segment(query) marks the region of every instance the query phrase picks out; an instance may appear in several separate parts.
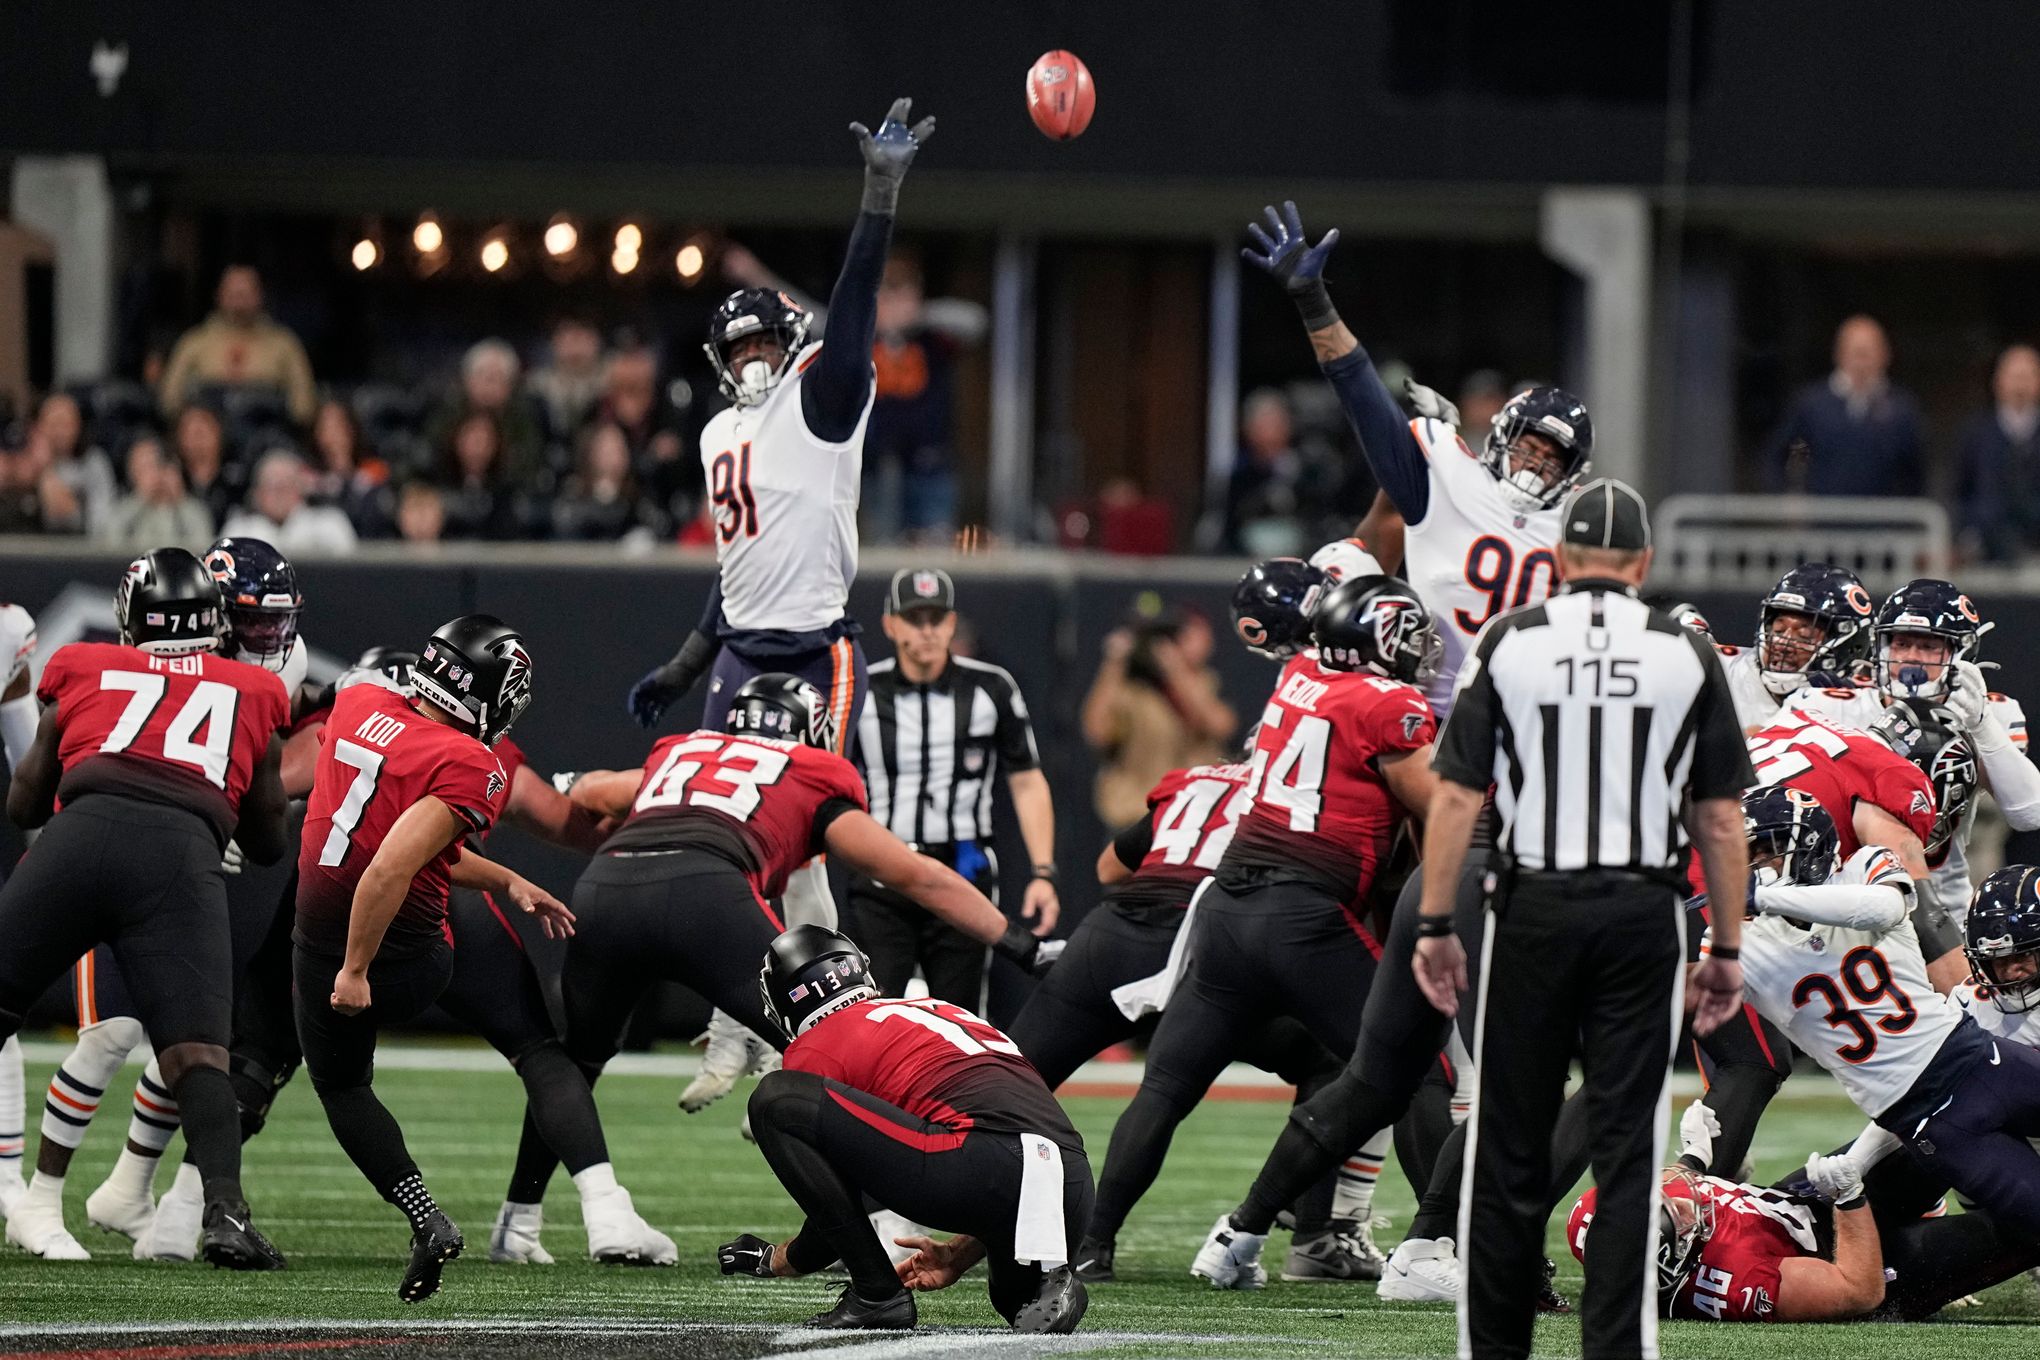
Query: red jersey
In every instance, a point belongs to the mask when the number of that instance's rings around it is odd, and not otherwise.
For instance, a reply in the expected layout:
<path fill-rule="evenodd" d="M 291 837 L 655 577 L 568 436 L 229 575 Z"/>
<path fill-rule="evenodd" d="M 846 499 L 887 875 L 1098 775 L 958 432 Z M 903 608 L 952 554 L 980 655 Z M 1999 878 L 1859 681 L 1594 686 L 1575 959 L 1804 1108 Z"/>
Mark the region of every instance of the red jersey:
<path fill-rule="evenodd" d="M 1007 1036 L 965 1009 L 935 1000 L 876 999 L 857 1003 L 819 1019 L 789 1045 L 782 1060 L 786 1070 L 814 1073 L 885 1101 L 941 1128 L 919 1136 L 918 1147 L 931 1152 L 953 1149 L 972 1131 L 1037 1134 L 1073 1151 L 1083 1151 L 1082 1140 L 1034 1068 Z M 880 1130 L 898 1138 L 902 1132 L 889 1127 Z"/>
<path fill-rule="evenodd" d="M 1422 693 L 1411 685 L 1369 673 L 1325 669 L 1310 652 L 1287 662 L 1275 693 L 1262 714 L 1251 763 L 1248 796 L 1252 799 L 1218 871 L 1222 882 L 1262 882 L 1286 879 L 1314 882 L 1357 909 L 1406 814 L 1381 773 L 1380 757 L 1421 749 L 1435 739 L 1436 719 Z"/>
<path fill-rule="evenodd" d="M 59 800 L 66 803 L 92 793 L 113 793 L 192 810 L 213 824 L 223 847 L 238 823 L 240 804 L 272 739 L 289 721 L 289 700 L 278 677 L 258 667 L 205 652 L 163 657 L 121 644 L 78 642 L 59 648 L 47 661 L 36 694 L 45 705 L 56 705 L 61 736 Z"/>
<path fill-rule="evenodd" d="M 1246 764 L 1194 766 L 1165 773 L 1148 795 L 1149 816 L 1134 831 L 1145 835 L 1146 848 L 1131 876 L 1106 890 L 1107 900 L 1119 907 L 1185 909 L 1198 884 L 1216 869 L 1230 844 L 1249 801 L 1245 791 L 1253 770 Z M 1118 841 L 1123 856 L 1129 858 L 1140 845 L 1133 832 Z"/>
<path fill-rule="evenodd" d="M 1933 789 L 1925 774 L 1875 735 L 1790 708 L 1750 738 L 1750 757 L 1760 784 L 1782 783 L 1809 793 L 1818 800 L 1836 824 L 1844 860 L 1862 846 L 1852 822 L 1855 804 L 1866 801 L 1896 817 L 1924 841 L 1931 833 L 1936 811 Z"/>
<path fill-rule="evenodd" d="M 436 797 L 453 809 L 467 832 L 484 833 L 502 812 L 509 783 L 492 751 L 465 731 L 428 719 L 404 696 L 375 684 L 356 684 L 338 693 L 323 731 L 300 847 L 295 940 L 315 950 L 343 954 L 356 884 L 400 815 L 427 796 Z M 464 837 L 455 837 L 419 871 L 385 937 L 382 951 L 395 955 L 423 952 L 443 935 L 452 866 L 461 855 Z"/>
<path fill-rule="evenodd" d="M 1674 1295 L 1668 1316 L 1697 1321 L 1775 1321 L 1783 1260 L 1815 1255 L 1814 1222 L 1809 1208 L 1780 1192 L 1712 1177 L 1698 1177 L 1694 1183 L 1712 1205 L 1714 1227 L 1693 1270 Z M 1584 1261 L 1584 1237 L 1594 1215 L 1597 1191 L 1590 1188 L 1574 1207 L 1568 1221 L 1567 1242 L 1576 1258 Z"/>
<path fill-rule="evenodd" d="M 604 846 L 604 851 L 701 847 L 728 859 L 744 872 L 761 899 L 782 894 L 789 874 L 823 850 L 823 836 L 837 815 L 867 809 L 865 787 L 853 764 L 838 755 L 799 743 L 703 730 L 662 739 L 652 749 L 628 818 Z"/>

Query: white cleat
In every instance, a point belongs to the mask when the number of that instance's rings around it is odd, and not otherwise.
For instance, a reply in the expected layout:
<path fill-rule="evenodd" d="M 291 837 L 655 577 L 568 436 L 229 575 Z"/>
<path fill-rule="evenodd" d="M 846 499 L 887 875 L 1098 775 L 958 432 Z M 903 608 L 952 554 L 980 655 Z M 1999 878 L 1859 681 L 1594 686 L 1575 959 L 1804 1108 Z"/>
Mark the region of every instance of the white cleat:
<path fill-rule="evenodd" d="M 19 1175 L 12 1172 L 0 1173 L 0 1220 L 4 1220 L 11 1215 L 16 1205 L 27 1193 L 27 1183 L 21 1179 Z"/>
<path fill-rule="evenodd" d="M 741 1078 L 753 1072 L 762 1071 L 769 1059 L 776 1056 L 774 1050 L 739 1021 L 717 1010 L 711 1016 L 700 1071 L 683 1091 L 679 1104 L 686 1113 L 696 1113 L 729 1094 Z"/>
<path fill-rule="evenodd" d="M 181 1165 L 177 1181 L 159 1200 L 152 1220 L 135 1239 L 132 1256 L 135 1260 L 190 1261 L 196 1259 L 204 1207 L 202 1184 L 195 1172 L 189 1175 Z"/>
<path fill-rule="evenodd" d="M 583 1217 L 588 1236 L 590 1258 L 606 1264 L 627 1264 L 668 1267 L 677 1265 L 677 1246 L 670 1238 L 656 1230 L 637 1213 L 627 1190 L 618 1187 L 583 1203 Z"/>
<path fill-rule="evenodd" d="M 491 1230 L 489 1257 L 494 1264 L 554 1265 L 554 1258 L 541 1244 L 542 1205 L 521 1205 L 506 1201 L 501 1208 Z"/>
<path fill-rule="evenodd" d="M 1388 1257 L 1377 1291 L 1379 1298 L 1407 1302 L 1453 1302 L 1459 1298 L 1460 1278 L 1453 1238 L 1434 1239 L 1404 1239 Z"/>
<path fill-rule="evenodd" d="M 6 1224 L 5 1237 L 7 1242 L 43 1259 L 53 1261 L 87 1261 L 91 1254 L 67 1231 L 60 1206 L 25 1198 L 17 1203 Z"/>
<path fill-rule="evenodd" d="M 138 1197 L 109 1181 L 100 1185 L 86 1200 L 87 1219 L 91 1225 L 138 1241 L 154 1220 L 156 1206 L 145 1192 Z"/>
<path fill-rule="evenodd" d="M 1254 1290 L 1266 1287 L 1267 1273 L 1259 1258 L 1266 1241 L 1266 1234 L 1252 1234 L 1233 1228 L 1229 1215 L 1221 1215 L 1200 1248 L 1190 1268 L 1191 1275 L 1207 1280 L 1216 1289 Z"/>

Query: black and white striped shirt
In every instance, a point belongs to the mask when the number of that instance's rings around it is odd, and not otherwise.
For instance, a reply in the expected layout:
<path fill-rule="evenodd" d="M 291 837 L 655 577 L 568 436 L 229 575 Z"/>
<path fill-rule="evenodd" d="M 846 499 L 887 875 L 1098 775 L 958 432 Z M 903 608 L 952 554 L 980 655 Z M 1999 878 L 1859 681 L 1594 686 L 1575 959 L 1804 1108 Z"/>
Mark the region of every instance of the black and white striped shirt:
<path fill-rule="evenodd" d="M 893 657 L 869 666 L 869 693 L 859 721 L 857 762 L 866 782 L 872 816 L 909 844 L 921 847 L 990 840 L 993 832 L 993 787 L 1002 765 L 1008 773 L 1039 768 L 1039 756 L 1027 709 L 1011 674 L 998 666 L 953 656 L 940 674 L 923 685 L 904 680 Z"/>
<path fill-rule="evenodd" d="M 1484 629 L 1464 670 L 1450 717 L 1439 738 L 1434 766 L 1439 776 L 1474 789 L 1494 785 L 1501 849 L 1526 870 L 1615 868 L 1657 873 L 1679 869 L 1688 840 L 1680 817 L 1688 799 L 1737 798 L 1754 780 L 1732 697 L 1713 649 L 1704 639 L 1643 604 L 1620 582 L 1581 579 L 1547 602 L 1499 615 Z"/>

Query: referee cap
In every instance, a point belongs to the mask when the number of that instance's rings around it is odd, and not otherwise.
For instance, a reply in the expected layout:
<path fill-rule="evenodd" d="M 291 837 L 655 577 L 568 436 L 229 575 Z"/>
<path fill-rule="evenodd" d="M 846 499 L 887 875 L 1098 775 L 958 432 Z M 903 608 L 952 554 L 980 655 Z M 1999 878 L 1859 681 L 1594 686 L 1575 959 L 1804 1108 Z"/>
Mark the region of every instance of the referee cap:
<path fill-rule="evenodd" d="M 1580 487 L 1565 503 L 1562 513 L 1562 542 L 1573 546 L 1638 552 L 1651 547 L 1651 535 L 1645 501 L 1633 488 L 1614 478 L 1599 478 Z"/>
<path fill-rule="evenodd" d="M 923 609 L 945 613 L 955 610 L 955 586 L 949 574 L 939 568 L 923 567 L 899 570 L 892 577 L 888 593 L 887 612 L 900 615 L 910 610 Z"/>

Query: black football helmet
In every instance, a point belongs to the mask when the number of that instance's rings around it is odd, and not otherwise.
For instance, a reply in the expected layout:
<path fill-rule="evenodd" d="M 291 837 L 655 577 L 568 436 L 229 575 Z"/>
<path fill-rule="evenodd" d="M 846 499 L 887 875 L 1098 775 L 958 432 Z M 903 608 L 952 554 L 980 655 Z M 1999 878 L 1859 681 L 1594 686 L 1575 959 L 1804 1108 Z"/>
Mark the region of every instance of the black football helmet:
<path fill-rule="evenodd" d="M 377 671 L 400 692 L 408 695 L 415 693 L 414 672 L 419 660 L 419 653 L 388 646 L 375 646 L 366 650 L 355 662 L 353 671 Z"/>
<path fill-rule="evenodd" d="M 411 672 L 417 694 L 470 728 L 485 745 L 493 746 L 504 736 L 532 698 L 532 662 L 521 635 L 490 614 L 470 614 L 444 624 L 432 634 Z"/>
<path fill-rule="evenodd" d="M 812 924 L 797 926 L 779 935 L 768 948 L 758 980 L 764 1008 L 789 1039 L 795 1038 L 824 1015 L 858 1001 L 877 997 L 880 991 L 871 978 L 869 961 L 850 938 L 832 929 Z"/>
<path fill-rule="evenodd" d="M 219 585 L 226 626 L 225 654 L 280 674 L 289 658 L 296 638 L 303 599 L 293 566 L 277 549 L 262 540 L 245 537 L 222 537 L 209 548 L 202 562 Z"/>
<path fill-rule="evenodd" d="M 1952 731 L 1934 709 L 1924 703 L 1895 702 L 1887 706 L 1869 730 L 1927 775 L 1935 795 L 1936 817 L 1923 846 L 1930 866 L 1938 867 L 1966 817 L 1981 776 L 1972 744 L 1964 735 Z"/>
<path fill-rule="evenodd" d="M 1789 570 L 1762 599 L 1755 647 L 1760 673 L 1768 690 L 1782 698 L 1804 685 L 1851 686 L 1867 678 L 1870 657 L 1872 610 L 1870 597 L 1853 572 L 1824 563 L 1806 563 Z M 1820 633 L 1814 642 L 1773 632 L 1777 619 L 1785 614 L 1813 618 Z M 1792 652 L 1805 653 L 1796 665 L 1785 664 Z"/>
<path fill-rule="evenodd" d="M 1252 653 L 1283 662 L 1311 644 L 1311 614 L 1329 581 L 1325 572 L 1295 557 L 1278 557 L 1256 564 L 1238 583 L 1231 599 L 1235 632 Z"/>
<path fill-rule="evenodd" d="M 2008 865 L 1990 874 L 1977 889 L 1966 919 L 1964 951 L 1978 982 L 1988 988 L 1992 1000 L 2003 1012 L 2017 1014 L 2040 1007 L 2040 868 L 2030 865 Z M 2021 979 L 2006 981 L 2001 970 L 2007 961 L 2021 958 L 2036 967 Z"/>
<path fill-rule="evenodd" d="M 1751 790 L 1742 797 L 1744 828 L 1752 864 L 1761 856 L 1777 856 L 1778 882 L 1790 885 L 1810 886 L 1826 882 L 1839 867 L 1839 838 L 1832 817 L 1810 793 L 1785 785 L 1770 785 Z"/>
<path fill-rule="evenodd" d="M 720 304 L 712 315 L 705 347 L 723 393 L 739 407 L 761 403 L 780 382 L 804 346 L 814 317 L 783 291 L 749 287 L 733 293 Z M 727 357 L 732 343 L 762 333 L 778 339 L 785 351 L 777 367 L 757 361 L 745 365 L 742 372 L 733 371 Z"/>
<path fill-rule="evenodd" d="M 1937 699 L 1948 693 L 1954 661 L 1975 661 L 1983 634 L 1990 630 L 1967 595 L 1948 581 L 1921 577 L 1895 590 L 1878 608 L 1873 625 L 1874 645 L 1873 662 L 1876 684 L 1883 693 L 1896 700 Z M 1929 676 L 1925 665 L 1916 660 L 1894 662 L 1889 654 L 1892 641 L 1899 635 L 1929 635 L 1946 643 L 1949 654 L 1938 675 Z"/>
<path fill-rule="evenodd" d="M 769 672 L 748 679 L 733 695 L 723 724 L 725 732 L 800 743 L 835 752 L 838 734 L 835 719 L 819 689 L 807 681 L 791 673 Z"/>
<path fill-rule="evenodd" d="M 220 639 L 221 602 L 218 584 L 197 557 L 183 548 L 158 548 L 131 560 L 115 593 L 115 614 L 119 641 L 154 655 L 170 656 L 218 650 Z"/>
<path fill-rule="evenodd" d="M 1353 671 L 1366 670 L 1411 684 L 1421 684 L 1435 673 L 1444 649 L 1427 608 L 1405 581 L 1382 575 L 1354 577 L 1323 594 L 1312 617 L 1312 633 L 1322 666 L 1331 670 Z"/>
<path fill-rule="evenodd" d="M 1564 389 L 1538 385 L 1509 398 L 1495 418 L 1480 456 L 1481 463 L 1501 485 L 1506 495 L 1523 510 L 1540 510 L 1559 505 L 1586 476 L 1591 467 L 1594 428 L 1584 403 Z M 1534 471 L 1510 472 L 1509 451 L 1523 435 L 1538 434 L 1556 445 L 1564 464 L 1560 475 L 1548 482 Z"/>
<path fill-rule="evenodd" d="M 1700 1187 L 1697 1176 L 1683 1165 L 1667 1170 L 1662 1177 L 1658 1207 L 1659 1219 L 1656 1282 L 1661 1304 L 1668 1305 L 1687 1278 L 1697 1269 L 1704 1249 L 1716 1230 L 1714 1201 Z"/>

